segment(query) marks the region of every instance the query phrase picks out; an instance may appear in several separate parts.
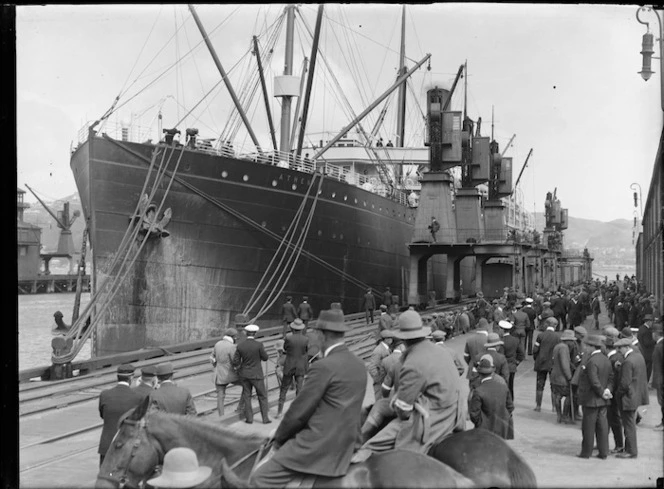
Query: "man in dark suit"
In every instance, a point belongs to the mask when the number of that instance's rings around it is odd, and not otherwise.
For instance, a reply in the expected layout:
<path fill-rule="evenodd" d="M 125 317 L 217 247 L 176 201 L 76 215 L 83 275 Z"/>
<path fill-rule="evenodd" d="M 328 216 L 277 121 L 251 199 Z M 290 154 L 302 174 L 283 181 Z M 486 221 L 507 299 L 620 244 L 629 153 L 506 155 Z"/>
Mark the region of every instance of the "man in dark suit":
<path fill-rule="evenodd" d="M 302 387 L 303 379 L 307 369 L 308 363 L 307 351 L 309 342 L 307 337 L 302 334 L 304 327 L 303 320 L 297 319 L 289 325 L 293 333 L 287 336 L 284 342 L 284 353 L 283 376 L 280 388 L 277 417 L 281 416 L 287 393 L 293 381 L 295 382 L 296 395 L 299 395 Z"/>
<path fill-rule="evenodd" d="M 374 319 L 374 313 L 376 306 L 375 298 L 372 293 L 371 288 L 368 288 L 363 300 L 363 308 L 365 311 L 366 320 L 366 324 L 373 323 Z"/>
<path fill-rule="evenodd" d="M 293 322 L 297 315 L 297 311 L 292 303 L 292 297 L 287 295 L 286 302 L 282 306 L 282 334 L 284 338 L 288 332 L 288 325 Z M 241 325 L 244 327 L 245 325 Z"/>
<path fill-rule="evenodd" d="M 535 327 L 535 320 L 538 314 L 536 310 L 533 306 L 533 302 L 534 302 L 532 298 L 526 298 L 525 301 L 526 303 L 522 310 L 529 318 L 529 325 L 526 329 L 526 335 L 525 342 L 526 344 L 524 350 L 527 350 L 528 355 L 532 355 L 533 334 Z"/>
<path fill-rule="evenodd" d="M 553 350 L 555 346 L 560 340 L 555 331 L 558 322 L 556 318 L 550 317 L 545 320 L 541 325 L 540 329 L 544 329 L 544 332 L 537 336 L 533 349 L 534 369 L 537 373 L 536 388 L 536 404 L 535 411 L 541 411 L 541 405 L 545 384 L 552 367 L 552 362 Z"/>
<path fill-rule="evenodd" d="M 577 298 L 579 297 L 572 296 L 569 303 L 569 315 L 570 327 L 573 328 L 580 325 L 584 322 L 583 309 L 582 311 L 583 303 Z"/>
<path fill-rule="evenodd" d="M 562 329 L 566 329 L 566 313 L 567 315 L 566 299 L 559 294 L 557 294 L 551 301 L 551 308 L 554 314 L 554 317 L 558 320 L 557 325 L 558 325 L 562 326 Z M 560 328 L 557 326 L 556 330 Z"/>
<path fill-rule="evenodd" d="M 525 356 L 524 348 L 518 338 L 511 335 L 512 324 L 508 321 L 503 320 L 499 322 L 499 326 L 504 332 L 502 337 L 504 354 L 507 361 L 509 371 L 508 384 L 509 390 L 513 400 L 514 398 L 514 378 L 517 370 L 517 366 L 524 360 Z"/>
<path fill-rule="evenodd" d="M 343 476 L 347 473 L 356 439 L 359 432 L 362 404 L 365 395 L 367 374 L 364 363 L 351 352 L 343 341 L 344 333 L 351 329 L 345 324 L 343 312 L 339 309 L 321 311 L 315 326 L 316 341 L 320 343 L 321 359 L 312 364 L 309 369 L 301 392 L 290 405 L 274 435 L 274 456 L 254 470 L 249 480 L 251 487 L 285 487 L 293 478 L 302 473 L 333 477 Z"/>
<path fill-rule="evenodd" d="M 652 359 L 655 345 L 655 341 L 653 337 L 652 327 L 653 323 L 653 318 L 652 314 L 646 314 L 643 319 L 644 323 L 640 326 L 637 334 L 637 338 L 639 342 L 641 352 L 645 361 L 646 369 L 646 380 L 649 382 L 652 370 Z"/>
<path fill-rule="evenodd" d="M 117 432 L 119 420 L 123 414 L 137 406 L 142 401 L 143 397 L 137 392 L 129 387 L 135 370 L 134 366 L 130 364 L 120 365 L 117 369 L 117 385 L 112 388 L 102 391 L 99 398 L 99 413 L 104 422 L 99 444 L 98 451 L 100 458 L 100 467 L 103 462 L 106 453 L 114 436 Z"/>
<path fill-rule="evenodd" d="M 486 350 L 485 353 L 490 355 L 492 358 L 495 371 L 504 380 L 506 385 L 508 384 L 510 375 L 509 365 L 505 355 L 498 351 L 498 347 L 505 345 L 497 333 L 489 333 L 487 340 L 484 346 Z M 471 389 L 475 387 L 480 380 L 478 377 L 475 383 L 471 383 Z"/>
<path fill-rule="evenodd" d="M 490 355 L 486 354 L 481 357 L 477 367 L 480 378 L 479 385 L 473 390 L 469 399 L 469 415 L 476 428 L 488 430 L 505 439 L 513 439 L 512 413 L 514 409 L 513 401 L 506 384 L 495 379 L 493 359 Z"/>
<path fill-rule="evenodd" d="M 139 393 L 143 399 L 149 396 L 156 386 L 157 382 L 156 374 L 156 370 L 155 366 L 149 365 L 141 368 L 141 376 L 139 380 L 137 385 L 133 388 L 135 392 Z"/>
<path fill-rule="evenodd" d="M 244 327 L 248 338 L 243 342 L 238 344 L 234 355 L 233 364 L 243 388 L 242 394 L 244 405 L 245 422 L 249 424 L 253 423 L 253 410 L 251 404 L 251 399 L 252 389 L 255 389 L 259 404 L 263 422 L 265 424 L 272 423 L 268 416 L 268 406 L 266 389 L 261 361 L 268 361 L 268 356 L 262 342 L 257 341 L 255 337 L 259 329 L 257 325 L 251 324 Z"/>
<path fill-rule="evenodd" d="M 581 365 L 582 370 L 579 376 L 578 391 L 578 398 L 583 410 L 582 429 L 582 446 L 581 451 L 577 456 L 581 458 L 589 458 L 592 453 L 595 438 L 597 439 L 598 455 L 599 459 L 607 459 L 609 451 L 607 407 L 612 397 L 611 388 L 613 384 L 613 371 L 610 361 L 602 352 L 603 343 L 601 337 L 597 335 L 588 335 L 584 341 L 588 346 L 593 348 L 586 362 Z"/>
<path fill-rule="evenodd" d="M 392 303 L 392 293 L 389 287 L 386 287 L 386 289 L 384 293 L 383 292 L 383 297 L 382 304 L 386 306 L 386 309 L 389 313 Z"/>
<path fill-rule="evenodd" d="M 649 398 L 647 384 L 645 360 L 637 349 L 633 349 L 631 341 L 626 337 L 617 341 L 614 345 L 624 357 L 620 369 L 620 378 L 617 389 L 622 424 L 624 429 L 625 451 L 615 455 L 620 458 L 636 458 L 638 454 L 636 426 L 636 411 L 639 406 L 649 404 Z"/>
<path fill-rule="evenodd" d="M 303 302 L 299 305 L 297 310 L 298 318 L 302 320 L 304 324 L 305 328 L 307 327 L 309 322 L 313 317 L 313 310 L 311 306 L 308 302 L 308 296 L 303 296 Z"/>
<path fill-rule="evenodd" d="M 156 366 L 156 371 L 159 387 L 150 394 L 150 408 L 158 410 L 178 414 L 195 416 L 197 412 L 195 406 L 192 395 L 188 389 L 175 385 L 172 379 L 174 371 L 172 362 L 164 362 Z"/>

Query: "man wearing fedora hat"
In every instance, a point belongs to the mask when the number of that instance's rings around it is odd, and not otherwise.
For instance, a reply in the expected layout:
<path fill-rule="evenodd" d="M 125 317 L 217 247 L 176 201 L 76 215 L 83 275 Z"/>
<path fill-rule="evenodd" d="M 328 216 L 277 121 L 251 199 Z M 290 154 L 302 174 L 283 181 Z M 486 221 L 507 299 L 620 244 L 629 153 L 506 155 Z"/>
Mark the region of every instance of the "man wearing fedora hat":
<path fill-rule="evenodd" d="M 533 305 L 534 301 L 532 298 L 529 297 L 525 299 L 525 304 L 522 308 L 522 312 L 523 312 L 528 316 L 529 320 L 529 324 L 526 329 L 524 353 L 526 350 L 528 355 L 532 355 L 533 334 L 536 326 L 536 319 L 538 315 L 536 310 Z"/>
<path fill-rule="evenodd" d="M 373 386 L 375 398 L 378 399 L 382 398 L 381 391 L 381 386 L 385 377 L 385 371 L 382 366 L 382 362 L 391 352 L 391 345 L 393 336 L 393 332 L 389 329 L 380 330 L 380 338 L 371 355 L 368 365 L 368 371 L 373 380 Z"/>
<path fill-rule="evenodd" d="M 574 334 L 572 330 L 568 329 L 562 332 L 559 343 L 554 346 L 552 357 L 552 369 L 550 375 L 551 390 L 558 423 L 572 424 L 571 413 L 571 381 L 573 372 L 570 357 L 575 340 Z M 564 398 L 564 407 L 560 406 Z"/>
<path fill-rule="evenodd" d="M 652 314 L 645 314 L 643 318 L 643 323 L 639 328 L 637 335 L 642 355 L 645 361 L 647 378 L 649 381 L 652 371 L 652 358 L 655 345 L 655 340 L 653 337 L 652 327 L 654 318 L 653 318 Z"/>
<path fill-rule="evenodd" d="M 307 337 L 301 334 L 305 327 L 303 320 L 298 318 L 292 322 L 290 326 L 292 334 L 288 335 L 284 341 L 284 354 L 283 375 L 280 390 L 277 417 L 281 416 L 287 393 L 292 383 L 295 382 L 296 395 L 299 395 L 308 364 L 307 354 L 309 342 Z"/>
<path fill-rule="evenodd" d="M 155 366 L 149 365 L 141 368 L 141 376 L 138 381 L 138 384 L 133 388 L 135 392 L 139 393 L 142 397 L 144 399 L 149 396 L 156 386 L 157 385 L 156 370 Z"/>
<path fill-rule="evenodd" d="M 376 307 L 376 301 L 371 288 L 368 288 L 366 293 L 363 298 L 363 308 L 365 312 L 366 324 L 371 324 L 374 320 L 374 311 Z"/>
<path fill-rule="evenodd" d="M 282 320 L 282 336 L 285 338 L 288 331 L 288 325 L 293 322 L 296 317 L 297 319 L 297 311 L 295 307 L 292 303 L 292 297 L 287 295 L 286 302 L 282 306 L 282 312 L 281 310 Z"/>
<path fill-rule="evenodd" d="M 251 403 L 251 398 L 252 390 L 255 389 L 262 417 L 263 423 L 267 424 L 271 422 L 268 415 L 268 407 L 267 396 L 262 365 L 261 361 L 267 361 L 269 358 L 262 342 L 256 340 L 255 336 L 259 330 L 258 326 L 254 324 L 250 324 L 244 328 L 248 338 L 243 342 L 238 344 L 233 359 L 233 364 L 234 368 L 237 373 L 243 389 L 242 394 L 244 405 L 244 421 L 248 424 L 253 423 L 253 411 Z"/>
<path fill-rule="evenodd" d="M 598 455 L 599 459 L 606 459 L 609 453 L 607 407 L 612 397 L 613 373 L 610 361 L 602 352 L 603 343 L 601 335 L 589 335 L 583 340 L 592 350 L 585 363 L 582 363 L 578 386 L 578 398 L 583 410 L 582 429 L 582 446 L 581 451 L 577 456 L 581 458 L 589 458 L 592 453 L 595 438 L 597 439 Z"/>
<path fill-rule="evenodd" d="M 240 384 L 237 374 L 233 368 L 232 364 L 236 349 L 235 340 L 238 331 L 233 328 L 229 328 L 224 331 L 222 339 L 215 344 L 211 355 L 211 359 L 214 370 L 214 382 L 217 395 L 217 409 L 220 417 L 224 415 L 224 407 L 226 390 L 229 384 Z"/>
<path fill-rule="evenodd" d="M 354 462 L 361 462 L 373 453 L 397 448 L 426 453 L 436 440 L 450 433 L 457 427 L 465 426 L 465 417 L 461 420 L 458 415 L 463 412 L 460 392 L 461 386 L 457 370 L 450 353 L 426 340 L 431 333 L 430 327 L 423 327 L 420 315 L 415 311 L 408 310 L 401 314 L 399 321 L 399 329 L 394 332 L 395 336 L 404 340 L 406 347 L 393 401 L 393 408 L 397 416 L 378 433 L 366 442 L 353 457 Z"/>
<path fill-rule="evenodd" d="M 316 333 L 315 339 L 320 343 L 322 358 L 311 365 L 300 393 L 291 404 L 274 434 L 274 455 L 251 473 L 249 482 L 252 487 L 285 487 L 292 479 L 300 474 L 311 474 L 337 478 L 347 473 L 356 439 L 366 387 L 366 370 L 363 362 L 351 352 L 344 342 L 344 334 L 351 329 L 344 321 L 344 315 L 341 308 L 321 311 L 313 329 Z"/>
<path fill-rule="evenodd" d="M 507 361 L 509 371 L 508 384 L 509 390 L 514 400 L 514 380 L 518 365 L 525 359 L 525 354 L 524 349 L 520 341 L 511 335 L 512 325 L 509 321 L 500 321 L 499 326 L 503 331 L 503 335 L 502 339 L 503 343 L 503 349 L 504 355 Z"/>
<path fill-rule="evenodd" d="M 191 488 L 198 486 L 208 480 L 212 473 L 212 468 L 205 466 L 199 466 L 198 459 L 195 452 L 191 449 L 186 447 L 177 447 L 171 449 L 165 454 L 161 472 L 159 476 L 148 480 L 147 482 L 151 487 L 158 488 L 178 488 L 182 489 Z"/>
<path fill-rule="evenodd" d="M 554 347 L 560 340 L 555 330 L 558 323 L 557 319 L 553 317 L 549 317 L 541 323 L 541 328 L 544 328 L 544 332 L 537 336 L 533 348 L 534 369 L 537 373 L 536 388 L 536 404 L 535 411 L 541 411 L 541 404 L 547 377 L 551 369 L 551 361 Z"/>
<path fill-rule="evenodd" d="M 495 369 L 491 355 L 485 354 L 480 359 L 477 365 L 477 370 L 480 380 L 478 386 L 472 390 L 468 403 L 468 411 L 475 428 L 485 429 L 492 432 L 504 439 L 514 439 L 512 413 L 514 409 L 514 404 L 506 383 L 496 380 L 494 373 Z"/>
<path fill-rule="evenodd" d="M 638 454 L 636 427 L 636 413 L 639 406 L 649 404 L 649 398 L 647 384 L 645 360 L 638 350 L 634 348 L 628 337 L 619 340 L 614 344 L 624 358 L 620 367 L 620 377 L 616 391 L 624 433 L 625 445 L 625 452 L 615 455 L 620 458 L 636 458 Z"/>
<path fill-rule="evenodd" d="M 173 364 L 170 362 L 165 362 L 157 365 L 156 372 L 159 383 L 159 388 L 153 391 L 149 396 L 152 409 L 178 414 L 195 416 L 197 413 L 193 398 L 189 390 L 186 388 L 175 385 L 172 379 L 174 373 Z"/>
<path fill-rule="evenodd" d="M 129 386 L 133 377 L 135 369 L 132 364 L 124 364 L 117 367 L 117 384 L 112 388 L 105 390 L 100 393 L 99 402 L 98 406 L 100 415 L 104 422 L 99 444 L 98 451 L 100 458 L 100 467 L 103 462 L 105 455 L 118 428 L 118 424 L 119 420 L 123 414 L 137 406 L 145 398 Z"/>
<path fill-rule="evenodd" d="M 489 333 L 487 340 L 484 346 L 486 351 L 485 354 L 489 354 L 493 358 L 493 362 L 495 370 L 498 374 L 505 382 L 506 386 L 509 382 L 510 374 L 509 366 L 505 355 L 498 351 L 498 347 L 504 345 L 504 342 L 502 341 L 497 333 Z M 471 380 L 472 388 L 481 380 L 477 377 L 474 382 Z"/>
<path fill-rule="evenodd" d="M 530 325 L 530 320 L 529 315 L 522 311 L 522 303 L 516 303 L 513 307 L 511 314 L 513 327 L 511 334 L 518 339 L 522 349 L 525 349 L 526 332 Z"/>

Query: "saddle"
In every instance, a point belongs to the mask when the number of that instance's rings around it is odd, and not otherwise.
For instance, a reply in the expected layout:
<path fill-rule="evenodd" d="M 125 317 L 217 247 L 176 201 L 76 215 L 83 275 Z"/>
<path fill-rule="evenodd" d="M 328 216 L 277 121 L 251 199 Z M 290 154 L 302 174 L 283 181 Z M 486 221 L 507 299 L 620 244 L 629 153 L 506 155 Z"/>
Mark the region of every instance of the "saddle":
<path fill-rule="evenodd" d="M 285 488 L 290 489 L 312 489 L 316 480 L 319 476 L 312 474 L 308 474 L 300 473 L 286 484 Z M 252 472 L 256 470 L 260 466 L 266 462 L 274 455 L 274 451 L 272 450 L 273 440 L 268 440 L 259 450 Z"/>

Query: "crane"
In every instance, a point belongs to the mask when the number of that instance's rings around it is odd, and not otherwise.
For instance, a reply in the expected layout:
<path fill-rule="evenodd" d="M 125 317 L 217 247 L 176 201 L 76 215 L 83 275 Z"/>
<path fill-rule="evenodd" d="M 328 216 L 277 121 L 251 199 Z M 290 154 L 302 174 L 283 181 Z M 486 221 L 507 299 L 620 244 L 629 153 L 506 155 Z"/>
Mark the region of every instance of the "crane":
<path fill-rule="evenodd" d="M 503 157 L 511 145 L 516 135 L 517 134 L 513 134 L 509 141 L 505 147 L 502 153 L 501 152 L 501 157 Z"/>
<path fill-rule="evenodd" d="M 530 157 L 531 156 L 533 152 L 533 148 L 531 148 L 521 169 L 513 188 L 512 193 L 514 192 L 526 167 Z"/>

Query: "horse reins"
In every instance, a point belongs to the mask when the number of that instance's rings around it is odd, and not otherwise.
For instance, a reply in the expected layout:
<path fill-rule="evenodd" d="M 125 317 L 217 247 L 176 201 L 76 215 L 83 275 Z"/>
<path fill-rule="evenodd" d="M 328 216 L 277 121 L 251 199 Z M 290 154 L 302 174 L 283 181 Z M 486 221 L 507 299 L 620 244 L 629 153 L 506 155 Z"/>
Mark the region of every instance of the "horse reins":
<path fill-rule="evenodd" d="M 108 475 L 102 474 L 98 474 L 97 478 L 111 482 L 118 485 L 119 489 L 123 489 L 127 482 L 128 478 L 127 476 L 129 467 L 141 442 L 140 437 L 141 430 L 145 429 L 147 434 L 147 423 L 145 419 L 142 419 L 138 421 L 128 420 L 126 419 L 121 422 L 134 425 L 138 424 L 138 429 L 136 435 L 130 454 L 129 459 L 118 480 L 114 477 L 112 472 Z M 152 442 L 150 446 L 154 449 L 157 454 L 158 460 L 162 459 L 163 451 L 159 445 L 155 446 Z M 141 480 L 136 484 L 139 488 L 143 486 L 144 482 L 145 481 Z"/>

